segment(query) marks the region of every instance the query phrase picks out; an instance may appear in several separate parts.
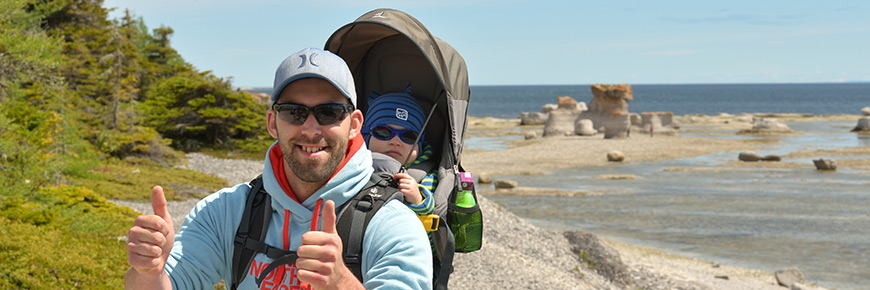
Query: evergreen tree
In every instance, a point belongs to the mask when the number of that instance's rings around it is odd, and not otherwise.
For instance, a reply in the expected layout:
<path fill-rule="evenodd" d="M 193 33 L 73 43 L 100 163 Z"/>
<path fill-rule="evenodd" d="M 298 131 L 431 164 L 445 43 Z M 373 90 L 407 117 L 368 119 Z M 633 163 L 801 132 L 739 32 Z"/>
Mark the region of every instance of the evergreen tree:
<path fill-rule="evenodd" d="M 208 72 L 201 73 L 189 72 L 173 76 L 151 90 L 143 107 L 147 118 L 147 124 L 165 136 L 177 141 L 172 144 L 176 148 L 187 150 L 195 150 L 206 144 L 225 146 L 233 139 L 253 138 L 260 134 L 265 120 L 263 113 L 266 109 L 265 105 L 258 103 L 246 93 L 232 90 L 229 81 L 217 77 Z"/>
<path fill-rule="evenodd" d="M 69 121 L 73 113 L 68 111 L 63 97 L 67 92 L 63 85 L 63 78 L 58 72 L 62 63 L 61 42 L 43 32 L 40 26 L 40 15 L 26 12 L 26 0 L 13 0 L 0 3 L 0 105 L 0 168 L 3 174 L 0 178 L 0 190 L 8 192 L 6 196 L 27 194 L 40 186 L 57 183 L 66 167 L 77 154 L 72 143 L 76 142 L 74 126 Z"/>

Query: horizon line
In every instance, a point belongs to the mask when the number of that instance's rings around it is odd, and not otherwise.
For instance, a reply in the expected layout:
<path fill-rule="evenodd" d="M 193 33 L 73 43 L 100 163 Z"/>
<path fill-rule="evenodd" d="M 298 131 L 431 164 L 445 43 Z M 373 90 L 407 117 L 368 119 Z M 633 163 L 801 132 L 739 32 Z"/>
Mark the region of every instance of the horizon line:
<path fill-rule="evenodd" d="M 870 81 L 843 81 L 841 82 L 771 82 L 727 83 L 659 83 L 608 83 L 611 84 L 647 85 L 772 85 L 803 84 L 870 84 Z M 590 86 L 594 84 L 603 84 L 601 83 L 590 83 L 588 84 L 472 84 L 468 87 L 483 87 L 490 86 L 488 87 L 501 86 Z M 254 90 L 271 89 L 271 86 L 233 86 L 233 90 Z"/>

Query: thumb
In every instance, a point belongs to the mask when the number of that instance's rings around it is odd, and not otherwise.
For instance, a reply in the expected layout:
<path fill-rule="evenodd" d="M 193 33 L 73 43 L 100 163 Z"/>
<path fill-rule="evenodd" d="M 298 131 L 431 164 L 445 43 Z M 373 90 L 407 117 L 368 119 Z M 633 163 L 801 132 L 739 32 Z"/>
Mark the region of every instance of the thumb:
<path fill-rule="evenodd" d="M 321 228 L 322 232 L 331 233 L 337 233 L 336 226 L 336 222 L 335 203 L 331 200 L 327 200 L 324 204 L 323 210 L 321 211 L 322 217 Z"/>
<path fill-rule="evenodd" d="M 164 219 L 167 223 L 172 224 L 172 219 L 169 212 L 167 206 L 167 202 L 163 190 L 161 186 L 155 186 L 152 190 L 151 199 L 152 207 L 155 215 L 159 216 Z"/>

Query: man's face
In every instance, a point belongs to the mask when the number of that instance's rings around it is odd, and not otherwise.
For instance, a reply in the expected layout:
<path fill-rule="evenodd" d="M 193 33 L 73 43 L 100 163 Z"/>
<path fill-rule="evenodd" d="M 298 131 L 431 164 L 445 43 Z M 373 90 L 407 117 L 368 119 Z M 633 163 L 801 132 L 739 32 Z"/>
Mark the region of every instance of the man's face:
<path fill-rule="evenodd" d="M 355 137 L 362 122 L 362 114 L 357 110 L 352 111 L 339 121 L 331 124 L 319 124 L 314 115 L 310 113 L 301 125 L 291 123 L 278 117 L 278 112 L 270 110 L 267 114 L 270 135 L 277 138 L 286 164 L 290 169 L 292 176 L 286 176 L 290 180 L 296 179 L 310 183 L 325 183 L 330 176 L 336 171 L 346 155 L 349 139 Z M 306 78 L 292 82 L 283 90 L 278 99 L 277 104 L 293 103 L 311 107 L 323 104 L 349 104 L 347 98 L 328 81 L 318 78 Z"/>

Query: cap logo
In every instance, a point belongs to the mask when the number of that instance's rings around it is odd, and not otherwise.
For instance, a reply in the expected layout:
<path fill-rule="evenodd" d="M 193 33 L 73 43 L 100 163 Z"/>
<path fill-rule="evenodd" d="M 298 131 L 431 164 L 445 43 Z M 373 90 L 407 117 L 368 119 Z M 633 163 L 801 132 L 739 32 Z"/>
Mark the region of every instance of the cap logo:
<path fill-rule="evenodd" d="M 408 119 L 409 114 L 407 110 L 401 108 L 397 108 L 396 111 L 396 118 L 401 119 L 399 120 L 407 121 Z"/>
<path fill-rule="evenodd" d="M 301 62 L 298 68 L 303 68 L 301 67 L 305 66 L 306 62 L 310 63 L 311 65 L 316 67 L 319 66 L 319 65 L 315 63 L 315 57 L 319 54 L 315 53 L 312 53 L 309 59 L 306 54 L 299 55 L 301 59 Z"/>
<path fill-rule="evenodd" d="M 370 18 L 386 18 L 384 15 L 383 17 L 384 11 L 381 11 L 377 13 Z"/>

